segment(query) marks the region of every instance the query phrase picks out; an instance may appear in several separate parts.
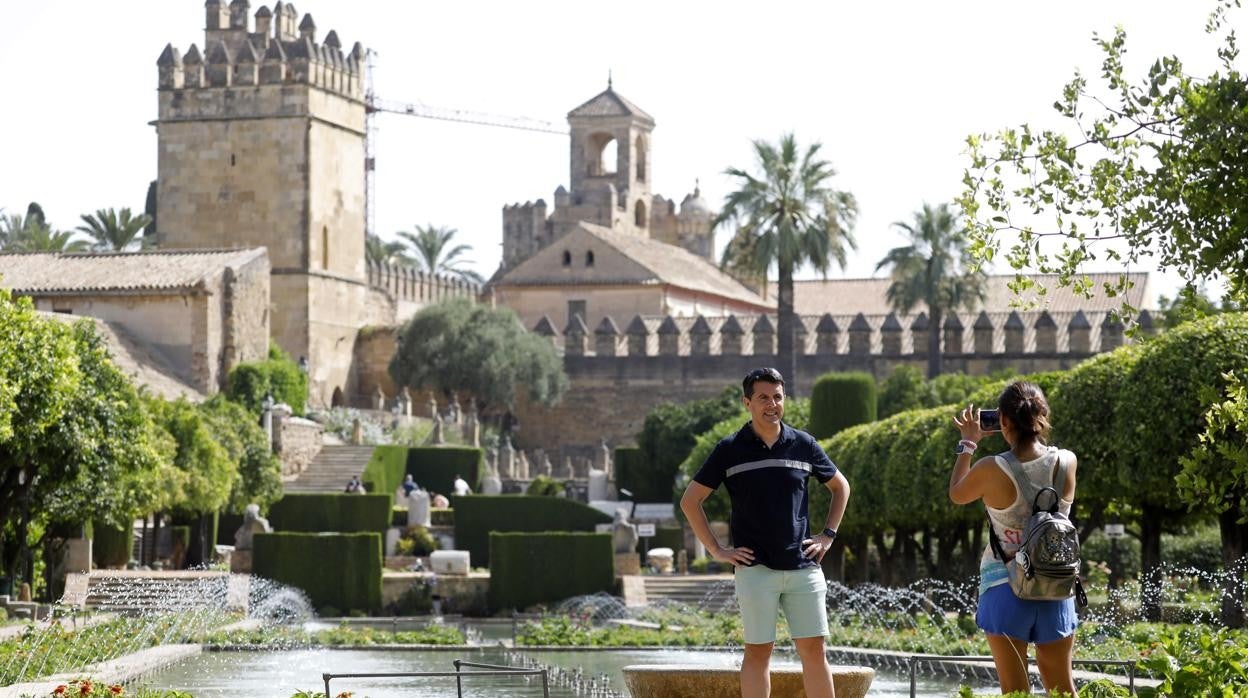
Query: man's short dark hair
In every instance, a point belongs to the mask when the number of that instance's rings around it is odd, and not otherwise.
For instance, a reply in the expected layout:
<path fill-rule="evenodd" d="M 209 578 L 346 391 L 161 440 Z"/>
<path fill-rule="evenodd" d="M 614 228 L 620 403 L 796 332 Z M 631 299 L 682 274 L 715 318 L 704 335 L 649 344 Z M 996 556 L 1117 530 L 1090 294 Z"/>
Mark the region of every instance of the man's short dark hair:
<path fill-rule="evenodd" d="M 754 385 L 758 382 L 774 383 L 783 386 L 785 383 L 784 379 L 777 369 L 768 367 L 753 369 L 743 380 L 743 393 L 746 398 L 752 398 Z"/>

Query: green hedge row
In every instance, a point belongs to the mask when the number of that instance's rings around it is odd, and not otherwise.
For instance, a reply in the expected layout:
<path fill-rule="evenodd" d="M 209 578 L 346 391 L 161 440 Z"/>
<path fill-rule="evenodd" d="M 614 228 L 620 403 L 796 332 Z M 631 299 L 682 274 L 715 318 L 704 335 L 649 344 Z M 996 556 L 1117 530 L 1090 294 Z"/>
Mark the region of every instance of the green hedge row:
<path fill-rule="evenodd" d="M 478 491 L 484 463 L 484 452 L 481 448 L 452 446 L 438 447 L 409 447 L 390 445 L 383 445 L 375 448 L 361 478 L 370 493 L 393 495 L 403 482 L 406 474 L 411 474 L 418 485 L 433 493 L 451 495 L 456 474 L 462 477 L 474 490 Z"/>
<path fill-rule="evenodd" d="M 491 580 L 490 587 L 490 606 L 492 611 L 507 609 L 523 609 L 535 604 L 556 602 L 576 595 L 614 591 L 614 556 L 610 534 L 554 532 L 530 533 L 495 533 L 489 535 Z"/>
<path fill-rule="evenodd" d="M 375 532 L 383 535 L 391 522 L 391 496 L 386 494 L 322 493 L 290 493 L 272 505 L 267 518 L 273 529 L 279 532 L 338 532 L 342 533 Z"/>
<path fill-rule="evenodd" d="M 382 539 L 379 533 L 345 533 L 329 534 L 281 532 L 255 535 L 253 542 L 253 573 L 303 590 L 317 609 L 334 608 L 343 612 L 356 611 L 372 612 L 381 608 Z"/>
<path fill-rule="evenodd" d="M 649 549 L 664 547 L 671 548 L 675 553 L 684 548 L 684 539 L 683 528 L 671 526 L 665 527 L 656 527 L 655 531 L 656 535 L 650 538 L 648 543 Z"/>
<path fill-rule="evenodd" d="M 638 447 L 617 447 L 614 452 L 614 467 L 617 487 L 631 491 L 634 501 L 664 501 L 665 496 L 657 496 L 670 486 L 670 482 L 656 482 L 649 472 L 643 451 Z"/>
<path fill-rule="evenodd" d="M 810 433 L 818 439 L 827 438 L 850 426 L 875 421 L 877 417 L 877 394 L 876 381 L 872 375 L 862 372 L 830 373 L 820 376 L 814 384 L 811 395 Z"/>
<path fill-rule="evenodd" d="M 308 377 L 288 355 L 275 345 L 271 345 L 268 358 L 264 360 L 240 363 L 231 370 L 227 379 L 226 396 L 232 401 L 242 405 L 255 414 L 260 414 L 265 396 L 271 395 L 276 402 L 288 404 L 296 415 L 303 416 L 308 396 Z"/>
<path fill-rule="evenodd" d="M 130 528 L 120 529 L 112 527 L 101 521 L 96 521 L 92 527 L 93 536 L 92 551 L 92 556 L 95 566 L 99 567 L 124 568 L 131 558 L 133 551 L 133 532 Z"/>
<path fill-rule="evenodd" d="M 520 495 L 472 496 L 452 497 L 452 507 L 454 511 L 455 539 L 457 548 L 470 551 L 471 565 L 481 565 L 490 559 L 490 534 L 495 532 L 594 531 L 595 524 L 612 522 L 612 517 L 577 501 L 554 497 Z"/>

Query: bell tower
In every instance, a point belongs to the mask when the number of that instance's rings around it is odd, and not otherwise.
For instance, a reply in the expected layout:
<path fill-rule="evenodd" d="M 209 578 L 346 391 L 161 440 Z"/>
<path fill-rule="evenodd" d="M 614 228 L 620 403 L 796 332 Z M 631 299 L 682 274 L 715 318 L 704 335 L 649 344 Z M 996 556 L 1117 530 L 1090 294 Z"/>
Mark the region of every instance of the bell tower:
<path fill-rule="evenodd" d="M 607 89 L 567 114 L 571 133 L 570 172 L 571 190 L 569 194 L 572 207 L 594 206 L 599 212 L 597 220 L 581 217 L 590 222 L 648 237 L 652 202 L 651 181 L 651 135 L 656 123 L 651 116 L 615 92 L 609 79 Z"/>

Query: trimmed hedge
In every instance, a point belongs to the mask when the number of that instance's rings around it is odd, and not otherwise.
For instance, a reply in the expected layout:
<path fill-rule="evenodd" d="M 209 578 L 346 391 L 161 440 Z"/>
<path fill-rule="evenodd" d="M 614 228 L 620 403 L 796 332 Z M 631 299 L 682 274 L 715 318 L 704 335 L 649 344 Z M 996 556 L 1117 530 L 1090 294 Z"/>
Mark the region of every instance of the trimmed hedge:
<path fill-rule="evenodd" d="M 329 534 L 282 532 L 255 535 L 253 539 L 253 573 L 303 590 L 317 609 L 331 607 L 344 611 L 375 611 L 381 608 L 382 539 L 379 533 L 343 533 Z"/>
<path fill-rule="evenodd" d="M 255 414 L 260 414 L 265 396 L 271 394 L 276 402 L 288 404 L 296 416 L 303 416 L 308 396 L 308 378 L 291 358 L 275 345 L 271 345 L 268 358 L 264 360 L 240 363 L 231 370 L 227 378 L 226 397 L 232 401 L 242 405 Z"/>
<path fill-rule="evenodd" d="M 824 374 L 817 379 L 812 389 L 811 406 L 810 433 L 818 439 L 825 439 L 848 427 L 875 421 L 877 417 L 877 391 L 875 379 L 869 374 L 862 372 Z"/>
<path fill-rule="evenodd" d="M 473 495 L 452 498 L 454 517 L 456 548 L 470 551 L 471 565 L 481 565 L 490 559 L 490 536 L 492 532 L 594 531 L 595 524 L 612 522 L 612 517 L 582 503 L 564 498 L 521 495 Z"/>
<path fill-rule="evenodd" d="M 439 493 L 449 496 L 453 489 L 453 483 L 456 475 L 460 475 L 474 490 L 478 491 L 484 463 L 484 452 L 481 448 L 456 446 L 434 447 L 410 447 L 390 445 L 383 445 L 375 448 L 361 478 L 370 493 L 393 494 L 403 482 L 406 474 L 411 473 L 418 485 L 433 493 Z"/>
<path fill-rule="evenodd" d="M 648 544 L 650 549 L 661 547 L 671 548 L 676 553 L 684 548 L 684 538 L 683 527 L 668 526 L 666 527 L 656 527 L 655 531 L 656 535 L 650 538 Z"/>
<path fill-rule="evenodd" d="M 645 457 L 640 447 L 617 447 L 614 452 L 614 469 L 617 487 L 629 490 L 632 494 L 632 498 L 636 501 L 652 501 L 652 497 L 659 488 L 647 475 L 647 469 L 644 462 Z"/>
<path fill-rule="evenodd" d="M 371 532 L 384 533 L 391 523 L 391 497 L 385 494 L 325 493 L 290 493 L 272 505 L 267 518 L 275 531 L 288 532 L 338 532 L 342 533 Z"/>
<path fill-rule="evenodd" d="M 94 564 L 98 567 L 119 567 L 124 568 L 131 558 L 133 551 L 133 532 L 130 528 L 122 529 L 114 528 L 101 521 L 96 521 L 92 526 L 93 533 L 92 554 Z"/>
<path fill-rule="evenodd" d="M 614 556 L 610 534 L 555 532 L 529 533 L 494 533 L 489 534 L 491 580 L 489 596 L 491 610 L 523 609 L 535 604 L 555 602 L 578 595 L 614 591 Z"/>

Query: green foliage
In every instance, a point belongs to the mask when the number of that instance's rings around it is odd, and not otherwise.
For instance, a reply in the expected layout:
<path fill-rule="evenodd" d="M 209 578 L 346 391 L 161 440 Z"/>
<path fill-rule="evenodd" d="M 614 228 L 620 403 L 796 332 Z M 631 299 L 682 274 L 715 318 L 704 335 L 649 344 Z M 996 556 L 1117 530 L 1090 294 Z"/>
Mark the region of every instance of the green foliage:
<path fill-rule="evenodd" d="M 1183 469 L 1177 478 L 1179 491 L 1184 500 L 1196 506 L 1202 506 L 1219 513 L 1229 510 L 1239 511 L 1238 523 L 1248 523 L 1248 373 L 1241 369 L 1239 373 L 1229 372 L 1222 375 L 1227 387 L 1223 395 L 1206 393 L 1205 399 L 1211 403 L 1204 416 L 1205 425 L 1191 454 L 1181 459 Z"/>
<path fill-rule="evenodd" d="M 642 430 L 638 437 L 639 457 L 627 462 L 623 470 L 617 470 L 617 485 L 633 492 L 633 501 L 648 502 L 669 501 L 675 475 L 695 444 L 698 435 L 728 417 L 743 417 L 745 413 L 739 388 L 729 387 L 715 397 L 681 404 L 665 403 L 650 410 L 645 417 Z"/>
<path fill-rule="evenodd" d="M 165 483 L 167 487 L 161 509 L 172 509 L 192 513 L 210 513 L 225 507 L 239 477 L 238 464 L 231 459 L 229 451 L 214 437 L 212 424 L 196 406 L 182 397 L 172 402 L 151 396 L 146 402 L 155 422 L 171 436 L 176 446 L 172 464 L 182 480 L 179 487 L 173 482 Z"/>
<path fill-rule="evenodd" d="M 818 439 L 827 438 L 850 426 L 875 421 L 877 414 L 876 380 L 868 373 L 854 372 L 850 373 L 830 373 L 820 376 L 814 383 L 811 399 L 810 433 Z"/>
<path fill-rule="evenodd" d="M 554 478 L 543 475 L 537 475 L 530 483 L 524 494 L 534 496 L 563 496 L 565 493 L 564 483 Z"/>
<path fill-rule="evenodd" d="M 93 240 L 92 246 L 95 250 L 107 252 L 120 251 L 143 246 L 143 230 L 153 220 L 145 213 L 133 215 L 130 209 L 124 207 L 119 211 L 112 208 L 98 210 L 93 214 L 83 214 L 81 218 L 85 224 L 76 229 Z"/>
<path fill-rule="evenodd" d="M 657 628 L 626 626 L 598 626 L 563 616 L 545 617 L 538 621 L 526 622 L 517 629 L 516 646 L 609 647 L 687 647 L 740 646 L 743 641 L 740 615 L 733 613 L 712 614 L 703 612 L 684 612 L 648 610 L 638 620 L 658 624 Z"/>
<path fill-rule="evenodd" d="M 513 409 L 521 389 L 533 403 L 556 404 L 568 386 L 561 359 L 548 339 L 527 331 L 512 310 L 474 303 L 465 299 L 455 299 L 427 307 L 418 312 L 401 330 L 398 349 L 389 366 L 390 375 L 398 385 L 473 396 L 483 412 Z"/>
<path fill-rule="evenodd" d="M 1158 298 L 1158 307 L 1161 317 L 1161 324 L 1164 328 L 1171 329 L 1185 323 L 1222 312 L 1234 312 L 1242 309 L 1231 297 L 1224 297 L 1220 305 L 1206 295 L 1204 287 L 1196 288 L 1186 286 L 1179 290 L 1178 295 L 1172 299 L 1163 295 Z"/>
<path fill-rule="evenodd" d="M 398 549 L 402 555 L 427 556 L 440 548 L 437 540 L 424 526 L 413 525 L 405 528 L 398 542 Z"/>
<path fill-rule="evenodd" d="M 371 493 L 392 494 L 400 487 L 406 475 L 410 473 L 417 484 L 432 493 L 448 494 L 453 491 L 453 483 L 456 475 L 461 476 L 474 490 L 478 490 L 484 466 L 484 452 L 481 448 L 448 446 L 415 448 L 402 446 L 384 445 L 375 448 L 361 478 Z"/>
<path fill-rule="evenodd" d="M 489 595 L 491 609 L 524 609 L 534 604 L 559 601 L 576 595 L 614 591 L 614 556 L 610 534 L 557 532 L 523 533 L 507 533 L 491 532 L 489 536 L 491 581 Z"/>
<path fill-rule="evenodd" d="M 1190 284 L 1224 275 L 1237 298 L 1248 296 L 1248 244 L 1244 195 L 1248 164 L 1230 155 L 1248 151 L 1248 90 L 1235 62 L 1238 55 L 1234 31 L 1224 15 L 1233 2 L 1219 2 L 1205 31 L 1222 39 L 1216 68 L 1208 75 L 1193 75 L 1176 55 L 1153 60 L 1145 75 L 1129 75 L 1126 66 L 1145 64 L 1126 60 L 1126 32 L 1120 27 L 1109 37 L 1095 37 L 1105 58 L 1099 71 L 1104 82 L 1099 90 L 1090 89 L 1086 76 L 1077 72 L 1053 106 L 1067 122 L 1063 130 L 1034 129 L 1029 125 L 968 137 L 970 158 L 960 202 L 971 224 L 972 249 L 981 260 L 990 261 L 1006 246 L 1004 257 L 1016 271 L 1031 268 L 1058 273 L 1058 283 L 1086 296 L 1097 290 L 1081 269 L 1104 258 L 1133 268 L 1154 260 L 1161 270 L 1178 270 Z M 1129 282 L 1123 277 L 1102 289 L 1110 297 L 1123 294 Z M 1061 245 L 1041 245 L 1041 236 L 1058 236 Z M 1014 286 L 1021 290 L 1032 283 L 1020 277 Z M 1136 312 L 1123 301 L 1123 314 Z"/>
<path fill-rule="evenodd" d="M 329 534 L 279 532 L 256 534 L 253 539 L 253 573 L 303 590 L 317 609 L 329 606 L 351 610 L 375 611 L 381 608 L 382 541 L 379 533 L 345 533 Z"/>
<path fill-rule="evenodd" d="M 475 284 L 484 284 L 484 278 L 477 272 L 462 266 L 467 260 L 459 256 L 472 250 L 471 245 L 461 244 L 452 246 L 452 240 L 459 232 L 453 228 L 428 224 L 415 226 L 415 234 L 400 230 L 397 235 L 410 246 L 411 254 L 407 257 L 415 262 L 417 267 L 429 274 L 448 275 Z"/>
<path fill-rule="evenodd" d="M 878 393 L 878 418 L 885 418 L 903 411 L 933 406 L 930 387 L 921 370 L 909 364 L 898 364 L 880 385 Z"/>
<path fill-rule="evenodd" d="M 338 532 L 342 533 L 373 532 L 383 535 L 389 526 L 391 501 L 389 494 L 321 493 L 289 493 L 274 503 L 268 512 L 268 518 L 275 531 L 308 532 Z"/>
<path fill-rule="evenodd" d="M 650 549 L 662 547 L 670 548 L 674 551 L 678 551 L 684 548 L 684 532 L 682 527 L 676 526 L 658 526 L 655 530 L 655 536 L 651 537 L 648 544 Z"/>
<path fill-rule="evenodd" d="M 1160 696 L 1223 696 L 1228 698 L 1248 694 L 1248 648 L 1242 634 L 1222 628 L 1214 630 L 1203 628 L 1196 632 L 1172 631 L 1161 636 L 1150 650 L 1146 650 L 1142 665 L 1162 682 L 1155 688 L 1142 688 L 1138 694 L 1145 697 Z"/>
<path fill-rule="evenodd" d="M 257 503 L 263 511 L 282 496 L 281 462 L 272 452 L 267 435 L 255 416 L 240 405 L 230 401 L 218 394 L 200 405 L 200 409 L 213 431 L 214 437 L 225 449 L 230 457 L 237 465 L 239 475 L 230 493 L 225 510 L 240 514 L 249 503 Z"/>
<path fill-rule="evenodd" d="M 492 532 L 593 531 L 596 524 L 612 522 L 612 517 L 586 505 L 569 499 L 520 495 L 473 495 L 451 498 L 455 514 L 455 541 L 459 549 L 468 550 L 473 564 L 480 565 L 491 558 L 490 544 Z"/>
<path fill-rule="evenodd" d="M 239 363 L 231 370 L 227 379 L 226 396 L 232 401 L 240 404 L 257 416 L 262 412 L 265 397 L 271 394 L 275 402 L 289 405 L 295 415 L 303 416 L 308 396 L 308 378 L 290 356 L 274 344 L 270 346 L 268 357 L 264 360 Z"/>
<path fill-rule="evenodd" d="M 351 627 L 345 624 L 338 627 L 314 631 L 308 631 L 296 625 L 277 626 L 254 629 L 237 629 L 217 631 L 205 635 L 202 642 L 209 647 L 286 650 L 296 647 L 364 647 L 380 645 L 462 645 L 466 643 L 463 633 L 454 625 L 431 624 L 419 629 L 395 632 L 368 627 Z"/>
<path fill-rule="evenodd" d="M 93 562 L 97 567 L 108 568 L 122 568 L 128 563 L 132 556 L 133 546 L 133 530 L 129 527 L 117 528 L 103 521 L 96 521 L 92 527 L 93 533 L 92 552 Z"/>

